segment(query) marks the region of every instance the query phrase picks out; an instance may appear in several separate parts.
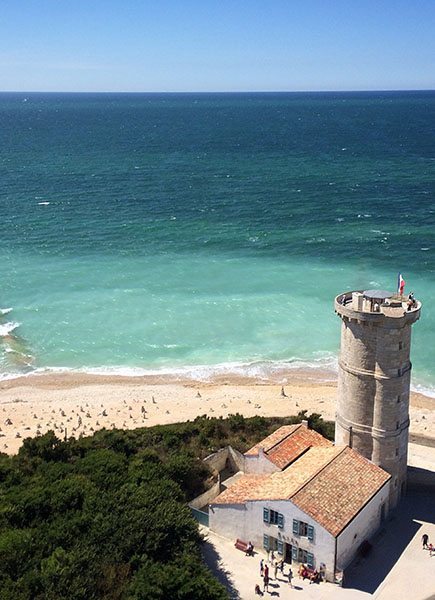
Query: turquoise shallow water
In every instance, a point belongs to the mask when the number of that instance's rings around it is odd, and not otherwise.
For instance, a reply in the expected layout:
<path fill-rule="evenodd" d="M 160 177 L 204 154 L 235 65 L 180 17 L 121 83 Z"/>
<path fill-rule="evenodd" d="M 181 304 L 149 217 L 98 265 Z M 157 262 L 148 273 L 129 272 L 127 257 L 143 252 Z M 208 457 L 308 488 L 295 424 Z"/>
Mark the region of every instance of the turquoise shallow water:
<path fill-rule="evenodd" d="M 394 290 L 398 270 L 423 304 L 422 318 L 413 331 L 414 384 L 435 389 L 435 312 L 430 302 L 435 295 L 435 92 L 400 93 L 316 94 L 81 95 L 0 94 L 1 307 L 14 309 L 1 317 L 2 347 L 0 365 L 3 376 L 36 369 L 55 368 L 137 373 L 180 369 L 183 373 L 244 372 L 264 376 L 290 365 L 334 366 L 338 350 L 340 322 L 333 313 L 332 298 L 343 290 L 378 287 Z"/>

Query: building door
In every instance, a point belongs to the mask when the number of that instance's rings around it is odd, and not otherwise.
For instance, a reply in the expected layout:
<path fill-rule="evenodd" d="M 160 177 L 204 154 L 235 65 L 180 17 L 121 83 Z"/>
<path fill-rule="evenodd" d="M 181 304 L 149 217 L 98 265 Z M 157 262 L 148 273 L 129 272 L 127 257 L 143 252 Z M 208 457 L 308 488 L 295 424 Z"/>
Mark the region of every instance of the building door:
<path fill-rule="evenodd" d="M 286 563 L 291 564 L 292 562 L 292 548 L 291 544 L 285 543 L 284 560 Z"/>

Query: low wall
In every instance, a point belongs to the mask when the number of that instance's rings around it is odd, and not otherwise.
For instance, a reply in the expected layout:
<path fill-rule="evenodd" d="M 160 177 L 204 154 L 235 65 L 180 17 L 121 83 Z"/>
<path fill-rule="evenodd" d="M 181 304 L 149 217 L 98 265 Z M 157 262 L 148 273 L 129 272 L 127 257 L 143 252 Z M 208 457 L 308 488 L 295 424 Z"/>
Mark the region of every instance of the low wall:
<path fill-rule="evenodd" d="M 213 470 L 215 470 L 219 472 L 225 469 L 227 460 L 229 456 L 229 447 L 226 447 L 210 455 L 203 459 L 204 463 Z"/>
<path fill-rule="evenodd" d="M 218 482 L 214 484 L 211 488 L 199 496 L 195 498 L 189 503 L 189 507 L 196 509 L 199 509 L 207 505 L 211 502 L 219 495 L 220 491 L 220 479 Z"/>
<path fill-rule="evenodd" d="M 245 458 L 241 453 L 229 446 L 228 446 L 206 457 L 203 461 L 205 464 L 213 470 L 220 472 L 228 466 L 235 472 L 242 470 L 244 472 Z"/>
<path fill-rule="evenodd" d="M 228 449 L 229 453 L 229 457 L 231 464 L 231 466 L 235 472 L 240 471 L 244 471 L 245 469 L 245 458 L 243 454 L 229 446 Z"/>

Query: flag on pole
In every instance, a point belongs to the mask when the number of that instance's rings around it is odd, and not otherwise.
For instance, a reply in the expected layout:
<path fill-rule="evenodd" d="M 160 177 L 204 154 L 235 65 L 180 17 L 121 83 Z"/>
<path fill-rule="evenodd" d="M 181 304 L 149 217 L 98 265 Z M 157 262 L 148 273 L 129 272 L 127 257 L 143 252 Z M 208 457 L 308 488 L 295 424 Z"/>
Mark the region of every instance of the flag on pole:
<path fill-rule="evenodd" d="M 403 295 L 403 293 L 405 285 L 405 281 L 403 278 L 401 273 L 399 273 L 398 276 L 398 283 L 397 287 L 398 291 L 398 294 Z"/>

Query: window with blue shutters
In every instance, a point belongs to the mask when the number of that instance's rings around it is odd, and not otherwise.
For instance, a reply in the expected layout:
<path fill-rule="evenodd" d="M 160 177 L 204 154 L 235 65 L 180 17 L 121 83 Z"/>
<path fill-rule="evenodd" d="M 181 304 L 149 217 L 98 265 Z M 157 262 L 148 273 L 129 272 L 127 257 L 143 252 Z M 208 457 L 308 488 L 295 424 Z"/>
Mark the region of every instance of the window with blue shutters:
<path fill-rule="evenodd" d="M 292 561 L 298 562 L 298 548 L 296 546 L 292 546 Z"/>
<path fill-rule="evenodd" d="M 263 509 L 263 520 L 265 523 L 269 523 L 273 525 L 277 525 L 281 530 L 284 526 L 284 515 L 272 509 L 269 509 L 265 507 Z"/>
<path fill-rule="evenodd" d="M 308 565 L 308 567 L 313 568 L 315 563 L 314 555 L 306 550 L 300 548 L 296 548 L 296 559 L 299 563 L 303 563 Z M 293 550 L 294 547 L 292 547 L 292 559 L 294 559 Z"/>
<path fill-rule="evenodd" d="M 283 555 L 283 542 L 280 540 L 278 540 L 277 543 L 277 551 L 279 555 Z"/>
<path fill-rule="evenodd" d="M 307 537 L 310 541 L 314 541 L 314 527 L 304 522 L 293 519 L 293 534 L 303 537 Z"/>
<path fill-rule="evenodd" d="M 269 550 L 269 536 L 265 534 L 263 536 L 263 547 L 265 550 Z"/>

